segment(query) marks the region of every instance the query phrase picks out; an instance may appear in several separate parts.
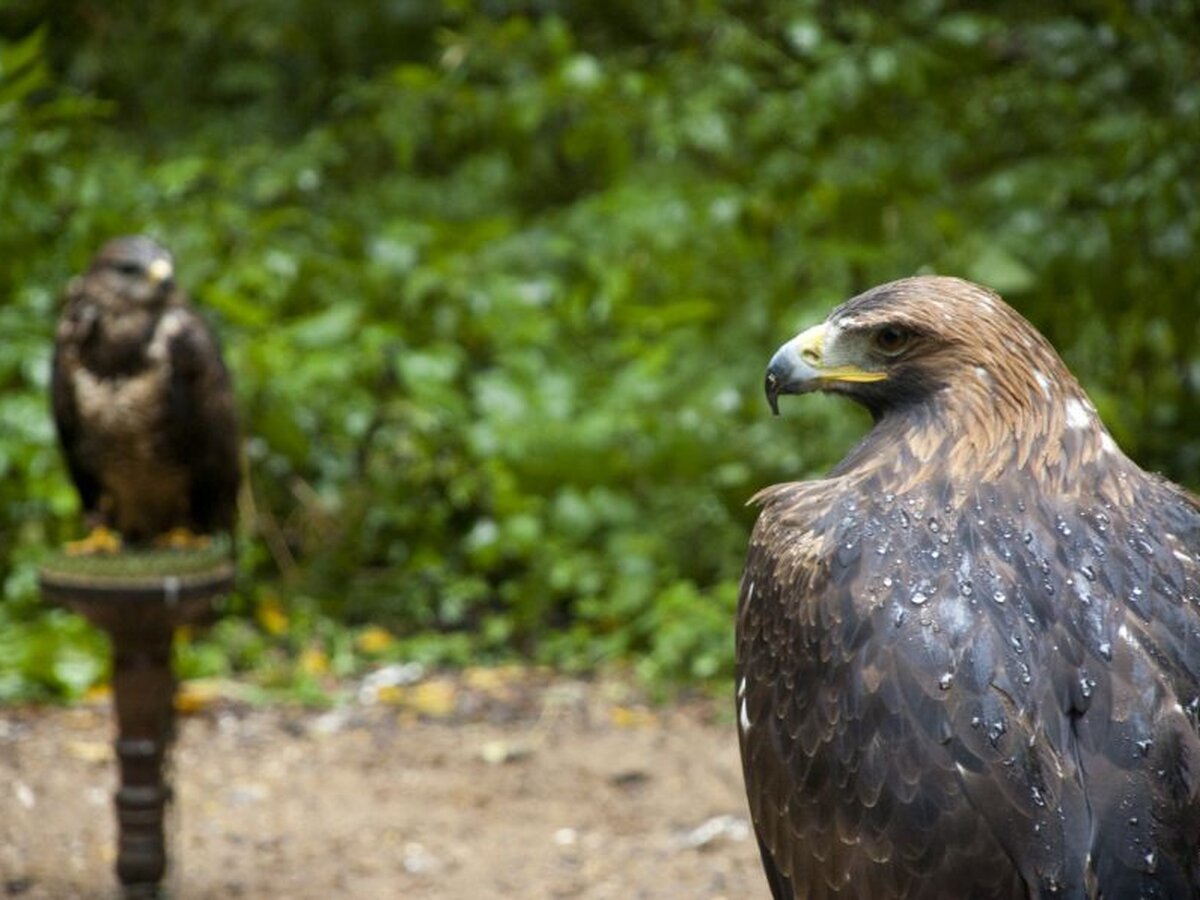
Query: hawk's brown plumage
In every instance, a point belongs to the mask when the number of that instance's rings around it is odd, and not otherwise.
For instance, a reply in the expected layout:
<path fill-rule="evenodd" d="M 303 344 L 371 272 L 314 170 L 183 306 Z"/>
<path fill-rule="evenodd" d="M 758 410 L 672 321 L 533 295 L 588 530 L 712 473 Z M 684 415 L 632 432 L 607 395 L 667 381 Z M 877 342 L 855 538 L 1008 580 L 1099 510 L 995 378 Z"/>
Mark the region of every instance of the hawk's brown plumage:
<path fill-rule="evenodd" d="M 70 282 L 56 336 L 52 380 L 52 404 L 60 442 L 88 520 L 115 528 L 133 542 L 146 541 L 178 527 L 203 535 L 232 529 L 239 476 L 237 422 L 229 378 L 214 337 L 174 284 L 171 254 L 147 237 L 118 237 L 104 246 L 86 273 Z"/>
<path fill-rule="evenodd" d="M 992 292 L 955 278 L 914 278 L 883 285 L 849 301 L 777 352 L 768 372 L 768 397 L 817 390 L 845 393 L 873 412 L 873 431 L 823 480 L 768 487 L 749 548 L 738 611 L 736 703 L 748 801 L 775 898 L 1194 898 L 1200 886 L 1200 501 L 1162 478 L 1147 474 L 1118 450 L 1085 394 L 1046 340 Z"/>

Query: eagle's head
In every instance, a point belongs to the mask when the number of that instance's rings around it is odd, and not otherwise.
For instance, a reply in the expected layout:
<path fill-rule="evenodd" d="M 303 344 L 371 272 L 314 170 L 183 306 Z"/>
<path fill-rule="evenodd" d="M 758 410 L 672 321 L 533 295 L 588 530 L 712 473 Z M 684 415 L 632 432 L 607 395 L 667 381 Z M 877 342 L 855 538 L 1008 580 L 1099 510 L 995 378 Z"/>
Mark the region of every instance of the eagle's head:
<path fill-rule="evenodd" d="M 824 321 L 783 344 L 771 359 L 766 376 L 767 399 L 777 414 L 779 395 L 820 391 L 844 394 L 869 409 L 877 424 L 871 438 L 842 463 L 846 467 L 898 458 L 897 454 L 925 465 L 950 466 L 963 473 L 976 470 L 993 477 L 1011 464 L 1020 469 L 1031 460 L 1067 478 L 1081 466 L 1118 451 L 1086 395 L 1048 340 L 995 293 L 967 281 L 946 277 L 913 277 L 878 286 L 836 307 Z M 921 469 L 915 465 L 910 474 L 917 478 Z"/>
<path fill-rule="evenodd" d="M 101 288 L 104 295 L 117 299 L 125 309 L 154 309 L 165 305 L 174 292 L 174 266 L 171 254 L 151 238 L 139 235 L 118 237 L 105 244 L 92 262 L 86 277 L 93 289 Z"/>
<path fill-rule="evenodd" d="M 806 330 L 780 348 L 770 362 L 766 378 L 766 397 L 777 414 L 779 395 L 824 391 L 847 395 L 868 408 L 876 418 L 946 395 L 990 395 L 1019 407 L 1040 405 L 1054 396 L 1069 397 L 1079 394 L 1078 385 L 1051 346 L 1028 322 L 990 290 L 960 279 L 930 276 L 909 278 L 882 285 L 850 300 L 833 310 L 824 322 Z"/>

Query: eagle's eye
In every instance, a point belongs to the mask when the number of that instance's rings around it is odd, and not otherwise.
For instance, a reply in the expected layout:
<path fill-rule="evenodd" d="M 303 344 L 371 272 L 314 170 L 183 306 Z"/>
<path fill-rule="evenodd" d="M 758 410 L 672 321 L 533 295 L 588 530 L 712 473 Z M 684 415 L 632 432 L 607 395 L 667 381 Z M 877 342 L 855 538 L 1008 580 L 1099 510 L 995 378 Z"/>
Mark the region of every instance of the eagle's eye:
<path fill-rule="evenodd" d="M 899 327 L 889 325 L 883 327 L 876 331 L 873 337 L 873 341 L 876 348 L 885 355 L 892 356 L 898 355 L 909 345 L 911 338 L 911 333 Z"/>
<path fill-rule="evenodd" d="M 142 268 L 139 264 L 132 262 L 123 262 L 115 264 L 115 268 L 118 273 L 124 276 L 131 277 L 135 277 L 141 274 Z"/>

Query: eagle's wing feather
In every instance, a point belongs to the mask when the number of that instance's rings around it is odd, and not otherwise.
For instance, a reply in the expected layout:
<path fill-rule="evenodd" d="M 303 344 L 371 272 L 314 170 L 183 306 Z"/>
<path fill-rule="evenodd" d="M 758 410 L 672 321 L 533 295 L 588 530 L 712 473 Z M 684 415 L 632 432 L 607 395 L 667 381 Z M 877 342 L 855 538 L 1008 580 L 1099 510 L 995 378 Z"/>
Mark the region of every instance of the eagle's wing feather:
<path fill-rule="evenodd" d="M 1079 606 L 1074 625 L 1086 645 L 1103 644 L 1101 657 L 1083 661 L 1086 678 L 1070 684 L 1086 712 L 1073 721 L 1075 744 L 1087 776 L 1088 797 L 1095 828 L 1091 854 L 1104 896 L 1195 896 L 1200 884 L 1200 739 L 1196 734 L 1200 708 L 1200 512 L 1195 497 L 1158 477 L 1143 477 L 1136 505 L 1122 513 L 1119 532 L 1111 539 L 1115 524 L 1088 515 L 1062 549 L 1076 572 L 1083 557 L 1094 580 L 1084 590 L 1099 590 L 1105 599 Z M 1092 567 L 1091 556 L 1099 546 L 1105 556 Z"/>
<path fill-rule="evenodd" d="M 181 309 L 174 313 L 181 318 L 167 345 L 170 373 L 167 391 L 167 411 L 173 455 L 188 468 L 190 479 L 190 508 L 194 528 L 201 533 L 232 529 L 240 473 L 237 419 L 231 382 L 215 337 L 200 317 L 189 309 Z"/>
<path fill-rule="evenodd" d="M 51 397 L 52 411 L 60 445 L 72 480 L 81 498 L 81 504 L 85 514 L 95 513 L 100 500 L 101 488 L 99 474 L 89 462 L 81 447 L 82 429 L 72 375 L 80 366 L 79 351 L 92 325 L 86 306 L 82 299 L 80 283 L 76 279 L 68 286 L 64 300 L 65 313 L 56 330 L 51 372 Z"/>
<path fill-rule="evenodd" d="M 1187 896 L 1200 870 L 1200 749 L 1193 721 L 1200 712 L 1200 688 L 1194 671 L 1200 649 L 1200 512 L 1169 494 L 1147 500 L 1170 524 L 1134 533 L 1175 535 L 1191 552 L 1129 541 L 1108 544 L 1105 567 L 1093 569 L 1090 555 L 1109 527 L 1089 510 L 1033 516 L 1024 535 L 1011 531 L 1008 514 L 962 520 L 955 546 L 966 549 L 951 567 L 937 563 L 938 536 L 884 517 L 863 523 L 841 513 L 838 498 L 814 484 L 782 486 L 769 495 L 751 541 L 739 605 L 738 716 L 748 794 L 772 890 L 781 898 L 816 896 L 844 879 L 843 897 L 947 897 L 923 886 L 932 870 L 962 896 L 1025 897 L 1028 884 L 1057 897 L 1085 896 L 1092 878 L 1112 896 Z M 1042 547 L 1058 547 L 1057 571 L 1047 575 Z M 875 561 L 886 554 L 897 561 L 882 574 Z M 1114 603 L 1089 595 L 1092 590 L 1113 594 Z M 1070 536 L 1051 534 L 1056 520 Z"/>
<path fill-rule="evenodd" d="M 1030 627 L 1005 610 L 981 630 L 972 623 L 923 619 L 924 600 L 912 596 L 921 587 L 932 595 L 946 587 L 913 571 L 888 583 L 864 572 L 854 536 L 838 527 L 833 498 L 795 484 L 785 512 L 766 506 L 752 539 L 739 610 L 739 729 L 753 818 L 766 852 L 768 877 L 778 897 L 812 896 L 838 885 L 848 897 L 941 897 L 922 888 L 931 870 L 940 872 L 939 884 L 956 883 L 961 896 L 1024 897 L 1025 888 L 1004 851 L 1019 851 L 1028 883 L 1064 884 L 1063 860 L 1083 860 L 1086 836 L 1045 811 L 1049 808 L 1082 809 L 1079 769 L 1055 755 L 1044 724 L 1029 714 L 1035 689 L 1053 692 L 1049 682 L 1024 684 L 1012 641 Z M 827 535 L 831 545 L 807 544 L 818 535 Z M 813 553 L 807 561 L 796 550 L 808 545 Z M 920 560 L 920 552 L 900 554 Z"/>

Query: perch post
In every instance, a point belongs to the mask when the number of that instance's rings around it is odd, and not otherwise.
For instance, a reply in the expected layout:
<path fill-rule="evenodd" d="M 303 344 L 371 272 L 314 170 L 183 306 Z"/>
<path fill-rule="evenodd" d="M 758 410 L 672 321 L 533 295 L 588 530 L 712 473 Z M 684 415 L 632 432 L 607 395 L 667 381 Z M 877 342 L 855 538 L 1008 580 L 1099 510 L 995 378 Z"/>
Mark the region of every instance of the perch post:
<path fill-rule="evenodd" d="M 44 600 L 80 613 L 109 636 L 113 660 L 112 683 L 117 729 L 116 748 L 120 780 L 115 799 L 118 828 L 117 875 L 128 900 L 159 897 L 168 861 L 163 818 L 172 795 L 164 767 L 174 733 L 174 697 L 176 684 L 171 659 L 172 639 L 176 627 L 204 624 L 212 620 L 215 600 L 231 590 L 234 574 L 227 543 L 215 542 L 212 547 L 195 551 L 151 551 L 79 557 L 62 556 L 52 559 L 39 573 Z"/>

